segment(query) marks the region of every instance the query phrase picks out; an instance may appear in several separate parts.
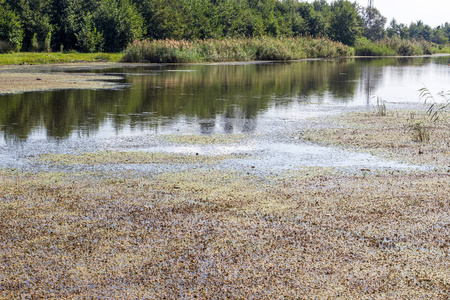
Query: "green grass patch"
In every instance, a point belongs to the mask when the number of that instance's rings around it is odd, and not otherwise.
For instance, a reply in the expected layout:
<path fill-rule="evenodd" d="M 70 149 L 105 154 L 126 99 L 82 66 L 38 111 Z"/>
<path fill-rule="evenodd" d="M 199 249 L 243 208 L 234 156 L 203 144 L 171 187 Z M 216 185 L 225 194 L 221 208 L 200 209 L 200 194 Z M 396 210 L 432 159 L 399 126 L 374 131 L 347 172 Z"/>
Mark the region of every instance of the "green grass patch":
<path fill-rule="evenodd" d="M 0 54 L 0 65 L 28 64 L 39 64 L 60 63 L 83 62 L 102 62 L 100 61 L 119 62 L 122 58 L 123 54 L 119 53 L 83 53 L 71 52 L 63 53 L 59 52 L 51 53 L 46 53 L 20 52 L 16 53 Z"/>

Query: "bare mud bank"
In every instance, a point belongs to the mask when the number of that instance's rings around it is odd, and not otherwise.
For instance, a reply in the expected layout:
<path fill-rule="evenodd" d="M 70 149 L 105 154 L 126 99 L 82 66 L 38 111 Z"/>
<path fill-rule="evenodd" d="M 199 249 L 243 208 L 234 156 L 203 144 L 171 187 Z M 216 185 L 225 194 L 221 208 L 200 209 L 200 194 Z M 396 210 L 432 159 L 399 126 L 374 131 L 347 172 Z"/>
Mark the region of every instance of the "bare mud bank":
<path fill-rule="evenodd" d="M 62 64 L 30 66 L 31 65 L 21 66 L 0 66 L 0 94 L 18 93 L 34 91 L 41 91 L 67 89 L 109 89 L 114 88 L 118 85 L 116 81 L 122 79 L 120 76 L 111 76 L 99 75 L 91 73 L 82 73 L 85 71 L 109 67 L 116 65 L 108 63 L 93 63 L 91 64 Z"/>

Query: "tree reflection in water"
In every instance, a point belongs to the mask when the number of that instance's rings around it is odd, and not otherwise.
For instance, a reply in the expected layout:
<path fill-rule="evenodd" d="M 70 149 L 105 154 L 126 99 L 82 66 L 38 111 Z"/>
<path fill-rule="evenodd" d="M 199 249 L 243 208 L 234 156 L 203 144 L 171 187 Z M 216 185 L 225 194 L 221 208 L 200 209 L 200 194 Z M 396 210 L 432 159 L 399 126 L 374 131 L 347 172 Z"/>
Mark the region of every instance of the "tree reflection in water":
<path fill-rule="evenodd" d="M 218 130 L 227 133 L 252 132 L 256 129 L 258 115 L 270 108 L 284 108 L 294 104 L 310 103 L 312 99 L 319 104 L 324 102 L 351 103 L 359 89 L 367 97 L 371 97 L 373 92 L 382 81 L 384 72 L 389 68 L 407 65 L 419 66 L 430 64 L 431 58 L 398 59 L 394 58 L 386 59 L 350 59 L 278 63 L 158 66 L 154 65 L 97 71 L 101 72 L 126 74 L 124 81 L 130 86 L 121 90 L 70 90 L 26 93 L 0 96 L 0 130 L 7 143 L 23 142 L 36 132 L 43 132 L 47 138 L 64 139 L 74 136 L 81 137 L 92 137 L 101 136 L 103 128 L 109 128 L 119 135 L 125 128 L 136 131 L 158 130 L 158 126 L 174 124 L 181 119 L 199 124 L 199 133 L 209 134 Z"/>

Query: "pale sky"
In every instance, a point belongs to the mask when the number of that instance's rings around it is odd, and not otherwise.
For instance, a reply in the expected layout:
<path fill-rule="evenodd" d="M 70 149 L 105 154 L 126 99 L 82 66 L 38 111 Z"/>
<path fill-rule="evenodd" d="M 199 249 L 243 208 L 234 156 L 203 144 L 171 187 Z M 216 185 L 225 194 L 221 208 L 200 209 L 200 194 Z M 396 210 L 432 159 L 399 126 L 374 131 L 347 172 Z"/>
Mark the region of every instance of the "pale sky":
<path fill-rule="evenodd" d="M 409 26 L 411 22 L 415 22 L 421 19 L 426 25 L 430 25 L 433 28 L 446 22 L 450 22 L 450 0 L 373 0 L 374 5 L 387 20 L 387 26 L 394 17 L 397 21 L 397 23 L 403 23 Z M 365 7 L 368 5 L 368 0 L 349 0 L 352 2 L 356 1 L 359 4 Z M 327 0 L 328 4 L 332 2 L 332 0 Z M 313 0 L 308 0 L 308 2 L 313 2 Z"/>
<path fill-rule="evenodd" d="M 374 7 L 378 9 L 383 16 L 387 18 L 387 26 L 394 17 L 398 23 L 404 23 L 408 25 L 421 19 L 425 24 L 429 25 L 433 28 L 446 22 L 450 22 L 450 0 L 373 0 Z M 356 0 L 356 2 L 363 6 L 368 6 L 368 0 Z"/>

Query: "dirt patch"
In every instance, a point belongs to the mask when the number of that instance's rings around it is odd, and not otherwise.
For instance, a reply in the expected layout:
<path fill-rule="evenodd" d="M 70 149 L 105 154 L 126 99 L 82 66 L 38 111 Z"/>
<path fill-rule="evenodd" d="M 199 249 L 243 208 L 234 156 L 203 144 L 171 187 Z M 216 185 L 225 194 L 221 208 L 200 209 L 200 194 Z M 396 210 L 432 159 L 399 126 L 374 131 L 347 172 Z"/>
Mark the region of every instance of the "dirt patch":
<path fill-rule="evenodd" d="M 84 74 L 52 73 L 0 73 L 0 94 L 14 93 L 18 93 L 30 91 L 40 91 L 62 89 L 98 89 L 113 88 L 117 86 L 117 83 L 113 82 L 107 82 L 110 80 L 119 80 L 123 78 L 112 76 L 101 76 Z"/>
<path fill-rule="evenodd" d="M 103 64 L 93 63 L 91 64 L 60 64 L 40 66 L 0 66 L 0 94 L 17 93 L 32 91 L 41 91 L 63 89 L 106 89 L 118 87 L 118 85 L 115 81 L 123 79 L 117 76 L 106 76 L 89 73 L 70 73 L 64 72 L 70 70 L 89 70 L 114 66 L 114 64 Z"/>

